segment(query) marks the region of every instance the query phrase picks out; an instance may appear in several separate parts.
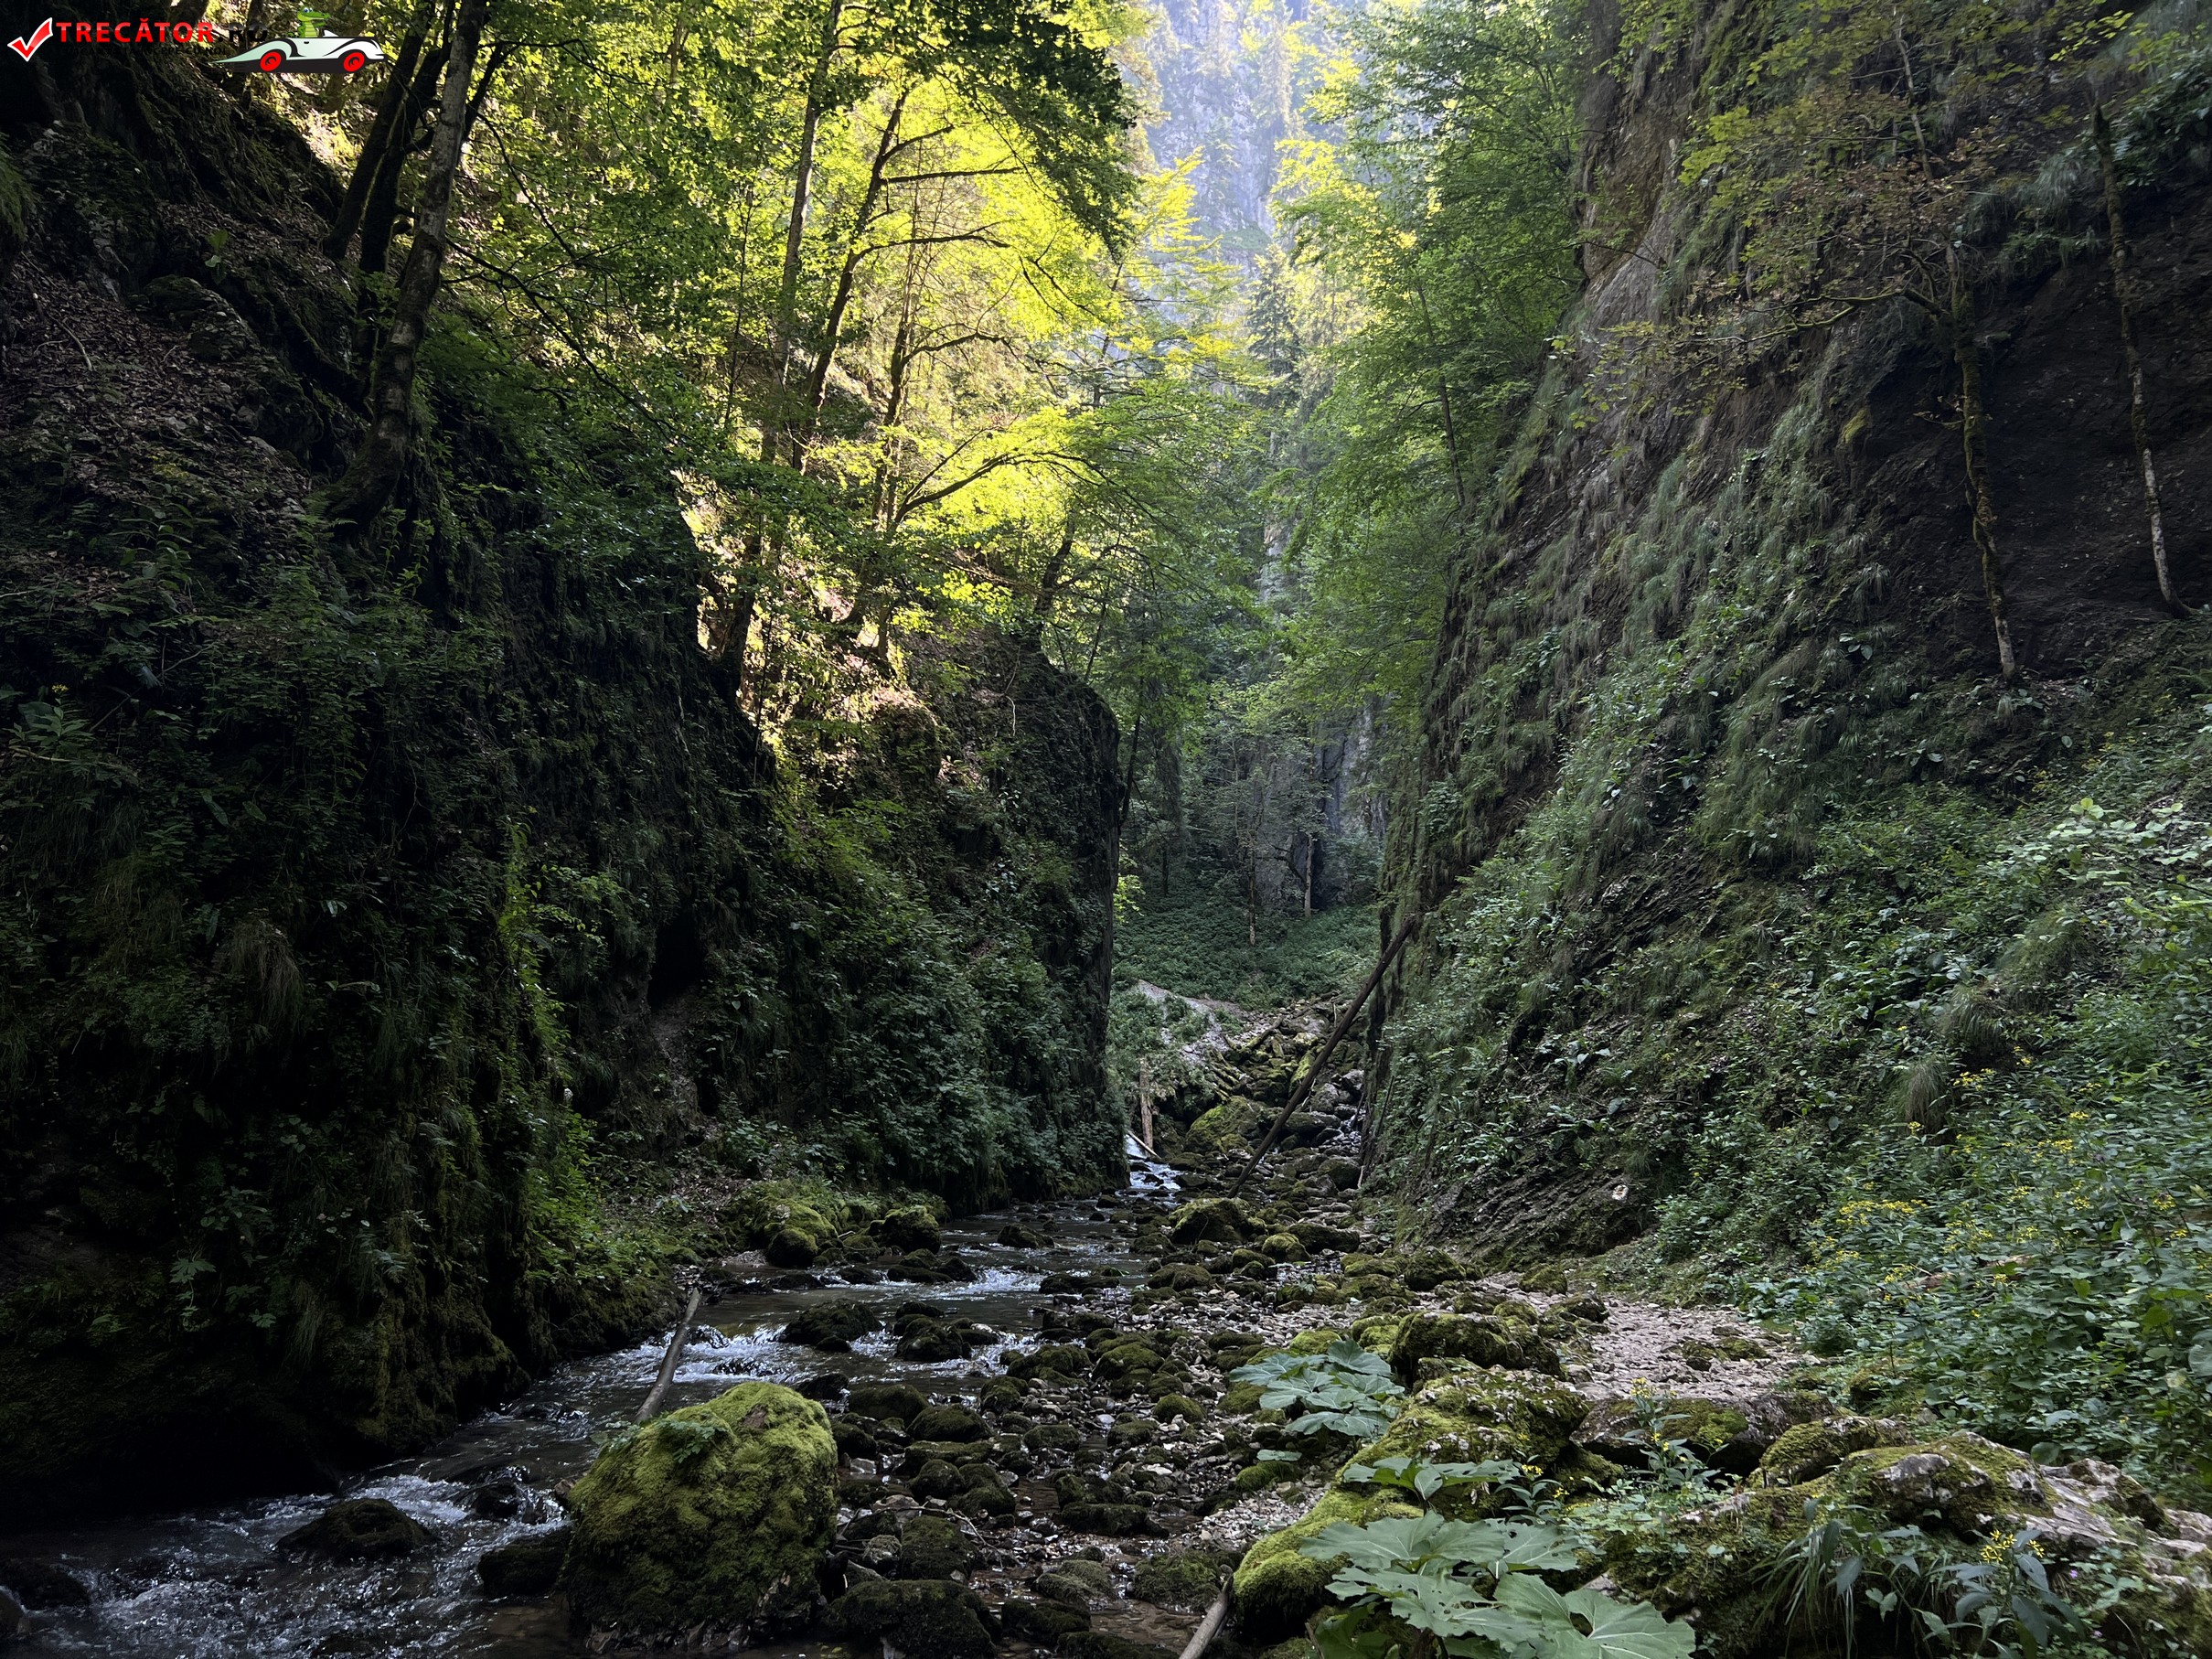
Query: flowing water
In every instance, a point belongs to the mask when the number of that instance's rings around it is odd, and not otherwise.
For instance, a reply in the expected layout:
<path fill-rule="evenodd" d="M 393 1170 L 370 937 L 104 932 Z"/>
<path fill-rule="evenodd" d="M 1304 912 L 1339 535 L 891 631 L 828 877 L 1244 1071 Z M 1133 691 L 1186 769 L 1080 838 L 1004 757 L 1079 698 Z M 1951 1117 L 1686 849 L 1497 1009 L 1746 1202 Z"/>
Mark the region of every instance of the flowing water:
<path fill-rule="evenodd" d="M 589 1466 L 597 1440 L 628 1424 L 651 1385 L 666 1346 L 665 1338 L 561 1365 L 512 1402 L 465 1425 L 428 1453 L 366 1473 L 337 1496 L 388 1499 L 438 1533 L 439 1545 L 399 1564 L 351 1564 L 280 1555 L 276 1541 L 334 1503 L 332 1493 L 305 1493 L 0 1538 L 0 1555 L 58 1565 L 91 1591 L 90 1605 L 34 1611 L 26 1640 L 8 1647 L 9 1659 L 240 1659 L 246 1655 L 474 1655 L 531 1659 L 581 1651 L 559 1611 L 543 1603 L 496 1604 L 480 1591 L 474 1565 L 483 1552 L 561 1521 L 545 1493 Z M 800 1383 L 831 1370 L 855 1381 L 899 1376 L 935 1395 L 972 1390 L 998 1370 L 1004 1343 L 1030 1339 L 1039 1283 L 1047 1273 L 1136 1267 L 1112 1231 L 1126 1202 L 1169 1199 L 1173 1177 L 1132 1151 L 1132 1187 L 1109 1204 L 1071 1200 L 949 1225 L 945 1242 L 978 1268 L 975 1281 L 931 1286 L 782 1280 L 743 1287 L 704 1309 L 664 1407 L 703 1401 L 741 1380 Z M 851 1354 L 826 1355 L 774 1340 L 794 1311 L 824 1294 L 866 1300 L 886 1315 L 901 1302 L 926 1298 L 1002 1334 L 967 1359 L 928 1365 L 895 1358 L 888 1330 L 860 1340 Z M 486 1478 L 512 1466 L 528 1472 L 518 1513 L 486 1515 L 502 1489 Z M 1006 1220 L 1020 1220 L 1053 1239 L 1049 1248 L 1013 1248 L 994 1242 Z"/>

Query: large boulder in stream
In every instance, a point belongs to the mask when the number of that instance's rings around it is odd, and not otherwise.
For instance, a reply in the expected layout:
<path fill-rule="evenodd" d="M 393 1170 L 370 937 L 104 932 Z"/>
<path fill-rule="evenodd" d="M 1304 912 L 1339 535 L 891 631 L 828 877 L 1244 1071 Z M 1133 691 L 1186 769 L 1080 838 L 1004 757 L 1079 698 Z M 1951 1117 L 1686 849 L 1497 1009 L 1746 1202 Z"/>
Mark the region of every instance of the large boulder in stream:
<path fill-rule="evenodd" d="M 836 1517 L 836 1447 L 824 1408 L 786 1387 L 747 1382 L 709 1402 L 682 1408 L 610 1445 L 570 1493 L 573 1532 L 560 1582 L 577 1618 L 592 1625 L 641 1634 L 704 1627 L 722 1632 L 772 1622 L 784 1601 L 813 1594 L 814 1575 L 830 1540 Z"/>
<path fill-rule="evenodd" d="M 319 1554 L 338 1559 L 394 1560 L 436 1542 L 436 1534 L 386 1500 L 366 1499 L 336 1504 L 314 1520 L 278 1539 L 279 1550 Z"/>

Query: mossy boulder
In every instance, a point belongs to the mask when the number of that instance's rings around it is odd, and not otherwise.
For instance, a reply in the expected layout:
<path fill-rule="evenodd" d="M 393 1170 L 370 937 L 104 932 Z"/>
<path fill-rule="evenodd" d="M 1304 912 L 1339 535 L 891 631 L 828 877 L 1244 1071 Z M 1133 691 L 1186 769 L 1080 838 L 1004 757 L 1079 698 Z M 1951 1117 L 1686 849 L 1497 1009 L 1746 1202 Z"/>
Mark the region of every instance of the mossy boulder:
<path fill-rule="evenodd" d="M 1255 1234 L 1256 1227 L 1240 1204 L 1232 1199 L 1211 1199 L 1186 1204 L 1176 1212 L 1170 1221 L 1170 1235 L 1175 1244 L 1186 1247 L 1203 1244 L 1241 1245 Z"/>
<path fill-rule="evenodd" d="M 1172 1550 L 1149 1557 L 1137 1568 L 1131 1589 L 1137 1598 L 1163 1607 L 1188 1611 L 1202 1611 L 1213 1600 L 1224 1575 L 1234 1563 L 1234 1558 L 1213 1553 Z"/>
<path fill-rule="evenodd" d="M 751 1624 L 780 1589 L 810 1581 L 830 1539 L 836 1514 L 837 1449 L 823 1407 L 789 1389 L 764 1382 L 735 1386 L 712 1401 L 675 1411 L 606 1449 L 569 1495 L 574 1532 L 560 1582 L 577 1617 L 585 1622 L 638 1632 Z"/>
<path fill-rule="evenodd" d="M 1755 1474 L 1756 1483 L 1771 1487 L 1802 1484 L 1829 1472 L 1853 1453 L 1882 1446 L 1911 1445 L 1921 1437 L 1903 1419 L 1843 1416 L 1802 1422 L 1787 1429 L 1774 1440 L 1761 1457 Z"/>
<path fill-rule="evenodd" d="M 974 1561 L 974 1548 L 965 1534 L 951 1521 L 936 1515 L 915 1515 L 901 1528 L 897 1567 L 897 1577 L 909 1579 L 938 1579 L 967 1571 Z"/>
<path fill-rule="evenodd" d="M 989 1439 L 989 1425 L 976 1412 L 961 1405 L 946 1403 L 926 1406 L 911 1417 L 907 1425 L 909 1434 L 917 1440 L 948 1442 L 968 1442 Z"/>
<path fill-rule="evenodd" d="M 1608 1539 L 1605 1567 L 1623 1593 L 1651 1600 L 1666 1613 L 1694 1615 L 1702 1652 L 1715 1659 L 1754 1659 L 1780 1648 L 1788 1601 L 1772 1589 L 1791 1569 L 1809 1526 L 1834 1516 L 1865 1532 L 1911 1525 L 1928 1536 L 1920 1550 L 1939 1560 L 1982 1561 L 2033 1527 L 2038 1553 L 2054 1566 L 2096 1562 L 2110 1581 L 2128 1587 L 2099 1627 L 2110 1651 L 2145 1656 L 2212 1652 L 2212 1579 L 2202 1565 L 2212 1517 L 2168 1513 L 2118 1469 L 2089 1461 L 2049 1467 L 1970 1432 L 1951 1432 L 1918 1444 L 1877 1446 L 1847 1452 L 1829 1472 L 1796 1484 L 1747 1487 L 1710 1505 Z M 1800 1465 L 1869 1431 L 1870 1419 L 1841 1419 L 1819 1427 L 1825 1440 L 1796 1428 L 1777 1440 L 1775 1468 Z M 2056 1569 L 2051 1578 L 2062 1592 L 2068 1580 Z"/>
<path fill-rule="evenodd" d="M 1532 1372 L 1493 1368 L 1465 1373 L 1420 1387 L 1385 1434 L 1360 1453 L 1357 1461 L 1372 1463 L 1380 1458 L 1405 1456 L 1430 1462 L 1505 1460 L 1524 1465 L 1549 1466 L 1561 1453 L 1589 1408 L 1587 1400 L 1565 1384 Z"/>
<path fill-rule="evenodd" d="M 828 1607 L 828 1622 L 834 1634 L 854 1641 L 881 1641 L 914 1659 L 986 1659 L 995 1651 L 999 1624 L 980 1597 L 965 1586 L 944 1579 L 900 1581 L 875 1579 L 856 1584 Z"/>
<path fill-rule="evenodd" d="M 1285 1351 L 1292 1354 L 1310 1356 L 1323 1354 L 1337 1342 L 1346 1340 L 1345 1333 L 1334 1327 L 1322 1326 L 1309 1329 L 1298 1333 L 1288 1345 Z"/>
<path fill-rule="evenodd" d="M 1293 1234 L 1283 1232 L 1267 1235 L 1261 1240 L 1258 1247 L 1269 1259 L 1278 1262 L 1306 1261 L 1309 1257 L 1307 1248 Z"/>
<path fill-rule="evenodd" d="M 1451 1361 L 1451 1369 L 1490 1367 L 1534 1371 L 1556 1377 L 1562 1372 L 1558 1351 L 1540 1334 L 1533 1322 L 1498 1313 L 1466 1317 L 1423 1314 L 1405 1319 L 1395 1333 L 1388 1354 L 1392 1367 L 1402 1384 L 1410 1386 L 1421 1377 L 1423 1360 Z"/>
<path fill-rule="evenodd" d="M 1075 1556 L 1058 1562 L 1041 1574 L 1034 1583 L 1037 1594 L 1058 1604 L 1076 1608 L 1087 1608 L 1111 1600 L 1115 1591 L 1111 1574 L 1103 1563 Z"/>
<path fill-rule="evenodd" d="M 1249 1642 L 1277 1640 L 1298 1631 L 1329 1600 L 1326 1588 L 1336 1570 L 1337 1562 L 1312 1560 L 1299 1553 L 1301 1547 L 1335 1522 L 1362 1523 L 1390 1515 L 1413 1516 L 1422 1513 L 1414 1506 L 1340 1490 L 1330 1493 L 1300 1521 L 1258 1540 L 1245 1552 L 1234 1574 L 1234 1597 L 1239 1632 Z"/>
<path fill-rule="evenodd" d="M 280 1550 L 324 1555 L 339 1560 L 393 1560 L 436 1543 L 434 1532 L 384 1499 L 366 1499 L 336 1504 L 313 1521 L 284 1535 L 277 1543 Z"/>
<path fill-rule="evenodd" d="M 922 1205 L 910 1205 L 892 1210 L 876 1219 L 870 1231 L 887 1247 L 904 1252 L 919 1250 L 936 1251 L 942 1243 L 941 1230 L 936 1215 Z"/>
<path fill-rule="evenodd" d="M 907 1384 L 892 1382 L 871 1382 L 856 1385 L 848 1396 L 847 1407 L 851 1414 L 905 1424 L 924 1409 L 927 1402 L 920 1391 Z"/>

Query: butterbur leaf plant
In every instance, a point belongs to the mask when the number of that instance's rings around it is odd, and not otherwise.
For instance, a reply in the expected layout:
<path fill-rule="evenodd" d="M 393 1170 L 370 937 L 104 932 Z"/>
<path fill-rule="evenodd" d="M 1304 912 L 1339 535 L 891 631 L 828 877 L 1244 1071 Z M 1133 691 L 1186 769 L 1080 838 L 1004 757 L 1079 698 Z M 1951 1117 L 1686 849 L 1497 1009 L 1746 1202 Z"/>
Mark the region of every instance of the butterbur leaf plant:
<path fill-rule="evenodd" d="M 1364 1441 L 1379 1436 L 1397 1414 L 1405 1390 L 1394 1379 L 1387 1359 L 1341 1339 L 1319 1355 L 1270 1354 L 1232 1372 L 1230 1380 L 1261 1386 L 1260 1407 L 1298 1413 L 1288 1425 L 1290 1433 L 1304 1435 L 1330 1431 Z"/>

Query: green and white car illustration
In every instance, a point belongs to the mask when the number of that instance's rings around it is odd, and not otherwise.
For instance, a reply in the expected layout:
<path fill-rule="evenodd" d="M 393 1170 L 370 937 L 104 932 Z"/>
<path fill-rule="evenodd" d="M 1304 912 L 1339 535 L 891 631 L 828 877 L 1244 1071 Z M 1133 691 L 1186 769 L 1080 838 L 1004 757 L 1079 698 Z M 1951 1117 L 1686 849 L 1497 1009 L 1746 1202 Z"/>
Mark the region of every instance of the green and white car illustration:
<path fill-rule="evenodd" d="M 369 63 L 385 61 L 385 53 L 372 41 L 360 37 L 324 33 L 315 37 L 278 37 L 264 42 L 231 57 L 219 60 L 216 67 L 256 70 L 270 73 L 355 73 Z"/>

